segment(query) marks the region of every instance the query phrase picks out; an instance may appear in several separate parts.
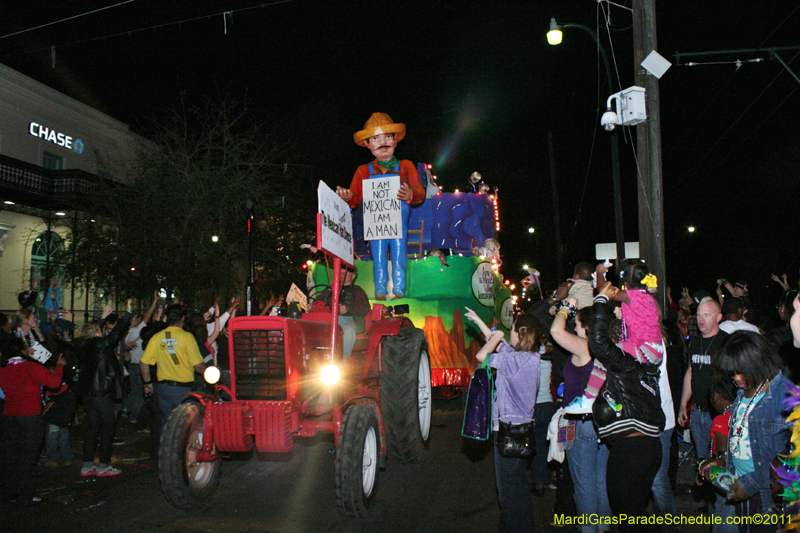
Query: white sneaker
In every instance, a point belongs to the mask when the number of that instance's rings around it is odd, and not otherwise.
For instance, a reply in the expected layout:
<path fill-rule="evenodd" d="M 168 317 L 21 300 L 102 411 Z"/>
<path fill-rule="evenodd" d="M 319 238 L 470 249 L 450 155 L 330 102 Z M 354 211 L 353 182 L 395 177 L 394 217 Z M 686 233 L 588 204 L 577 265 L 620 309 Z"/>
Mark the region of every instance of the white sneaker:
<path fill-rule="evenodd" d="M 564 413 L 569 414 L 592 414 L 592 408 L 595 398 L 589 398 L 585 396 L 581 396 L 575 398 L 568 406 L 564 408 Z"/>
<path fill-rule="evenodd" d="M 82 467 L 79 475 L 83 477 L 93 476 L 97 474 L 97 468 L 95 465 L 94 465 Z"/>
<path fill-rule="evenodd" d="M 100 477 L 115 476 L 121 474 L 121 470 L 120 470 L 110 465 L 104 468 L 98 468 L 96 476 Z"/>

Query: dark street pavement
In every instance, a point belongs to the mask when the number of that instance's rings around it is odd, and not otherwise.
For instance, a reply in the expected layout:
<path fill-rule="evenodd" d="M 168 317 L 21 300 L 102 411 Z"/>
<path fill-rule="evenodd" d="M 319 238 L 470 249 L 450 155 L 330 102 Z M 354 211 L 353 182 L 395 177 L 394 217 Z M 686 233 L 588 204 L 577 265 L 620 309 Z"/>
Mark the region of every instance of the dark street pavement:
<path fill-rule="evenodd" d="M 332 436 L 297 441 L 292 456 L 279 461 L 264 461 L 254 455 L 229 457 L 224 460 L 222 478 L 217 492 L 207 509 L 192 511 L 177 510 L 169 505 L 161 492 L 156 467 L 149 458 L 149 433 L 137 433 L 127 419 L 119 418 L 116 435 L 126 442 L 115 447 L 115 462 L 122 471 L 121 475 L 109 478 L 79 477 L 82 428 L 72 427 L 72 441 L 76 459 L 72 466 L 53 469 L 39 465 L 38 494 L 44 501 L 31 507 L 4 506 L 0 510 L 0 531 L 5 532 L 106 532 L 311 532 L 315 531 L 348 532 L 416 531 L 423 532 L 483 532 L 497 530 L 498 513 L 494 484 L 492 455 L 483 450 L 465 447 L 460 436 L 461 400 L 436 401 L 429 456 L 422 465 L 401 465 L 388 462 L 385 470 L 380 472 L 377 495 L 367 519 L 348 519 L 341 516 L 335 504 Z M 575 531 L 573 527 L 551 527 L 555 490 L 546 490 L 542 497 L 531 495 L 535 506 L 537 531 Z M 679 514 L 698 515 L 700 506 L 687 491 L 692 476 L 689 465 L 679 470 L 679 486 L 676 494 Z M 683 526 L 683 532 L 708 531 L 708 526 Z"/>

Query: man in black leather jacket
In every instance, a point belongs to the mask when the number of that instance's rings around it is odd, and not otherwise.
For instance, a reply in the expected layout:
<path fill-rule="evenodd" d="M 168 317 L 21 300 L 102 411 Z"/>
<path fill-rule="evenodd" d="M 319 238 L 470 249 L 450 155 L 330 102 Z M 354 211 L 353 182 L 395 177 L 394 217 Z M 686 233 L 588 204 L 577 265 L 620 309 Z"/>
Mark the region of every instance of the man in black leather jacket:
<path fill-rule="evenodd" d="M 640 363 L 617 347 L 609 332 L 611 321 L 613 317 L 613 307 L 610 303 L 618 289 L 608 282 L 595 298 L 592 310 L 592 320 L 588 339 L 590 351 L 607 369 L 607 379 L 593 407 L 593 419 L 600 435 L 609 447 L 606 477 L 609 502 L 615 515 L 625 514 L 630 517 L 645 516 L 649 492 L 661 462 L 661 445 L 659 436 L 665 424 L 665 418 L 661 405 L 658 377 L 658 366 Z M 638 526 L 620 522 L 620 531 L 636 531 Z"/>
<path fill-rule="evenodd" d="M 86 328 L 87 337 L 80 351 L 81 368 L 77 391 L 83 402 L 87 419 L 87 429 L 84 436 L 83 457 L 81 476 L 110 476 L 117 475 L 122 472 L 110 465 L 112 442 L 115 430 L 114 399 L 122 397 L 122 386 L 123 372 L 120 360 L 113 351 L 126 334 L 131 316 L 129 299 L 127 312 L 121 321 L 120 319 L 111 332 L 103 336 L 101 327 L 94 325 Z M 93 463 L 95 451 L 99 444 L 99 460 L 96 468 Z M 106 305 L 101 320 L 105 319 L 111 312 L 111 307 Z"/>

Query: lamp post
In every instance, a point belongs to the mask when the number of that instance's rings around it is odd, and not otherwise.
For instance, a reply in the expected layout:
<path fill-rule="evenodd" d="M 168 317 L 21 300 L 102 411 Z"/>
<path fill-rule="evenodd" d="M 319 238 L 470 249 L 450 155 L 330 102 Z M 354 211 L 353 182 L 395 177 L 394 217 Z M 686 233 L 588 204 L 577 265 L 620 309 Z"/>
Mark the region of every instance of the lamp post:
<path fill-rule="evenodd" d="M 246 316 L 253 316 L 255 313 L 255 265 L 254 242 L 254 230 L 255 222 L 253 206 L 254 206 L 253 200 L 247 199 L 245 204 L 248 211 L 247 230 L 248 236 L 249 258 L 249 277 L 246 289 Z"/>
<path fill-rule="evenodd" d="M 614 201 L 615 222 L 617 267 L 619 273 L 622 269 L 621 262 L 625 257 L 625 243 L 623 222 L 619 157 L 619 146 L 617 133 L 616 129 L 611 132 L 610 137 L 612 165 L 612 182 Z M 555 19 L 551 18 L 549 30 L 547 34 L 548 43 L 552 45 L 560 44 L 562 40 L 562 28 L 578 28 L 588 33 L 596 43 L 604 65 L 610 92 L 613 92 L 611 72 L 606 52 L 597 35 L 591 28 L 578 24 L 558 24 Z"/>

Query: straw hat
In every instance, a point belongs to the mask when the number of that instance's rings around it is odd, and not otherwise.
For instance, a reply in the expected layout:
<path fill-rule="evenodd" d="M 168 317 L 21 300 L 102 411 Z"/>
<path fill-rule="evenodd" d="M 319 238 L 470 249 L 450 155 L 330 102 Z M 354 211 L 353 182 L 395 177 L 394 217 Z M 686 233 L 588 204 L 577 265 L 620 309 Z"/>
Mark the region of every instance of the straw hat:
<path fill-rule="evenodd" d="M 401 123 L 394 123 L 389 115 L 384 113 L 373 113 L 369 119 L 365 124 L 364 129 L 354 134 L 354 140 L 357 145 L 362 146 L 366 146 L 366 142 L 369 138 L 378 134 L 387 134 L 394 133 L 398 142 L 404 138 L 406 130 L 405 124 Z"/>

